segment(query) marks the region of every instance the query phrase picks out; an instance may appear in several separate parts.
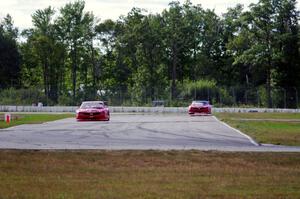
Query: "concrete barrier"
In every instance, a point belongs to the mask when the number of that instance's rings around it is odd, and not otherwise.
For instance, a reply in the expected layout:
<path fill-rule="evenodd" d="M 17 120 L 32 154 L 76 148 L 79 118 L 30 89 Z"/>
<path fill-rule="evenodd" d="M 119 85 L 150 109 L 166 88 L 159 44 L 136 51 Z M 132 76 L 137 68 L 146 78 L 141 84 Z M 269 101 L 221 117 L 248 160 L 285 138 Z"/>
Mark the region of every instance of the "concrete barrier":
<path fill-rule="evenodd" d="M 41 107 L 35 106 L 8 106 L 0 105 L 0 112 L 63 112 L 70 113 L 70 112 L 74 113 L 78 107 L 76 106 L 45 106 Z M 133 112 L 146 113 L 187 113 L 188 109 L 187 107 L 136 107 L 116 106 L 111 106 L 109 107 L 111 112 L 128 112 L 135 113 Z M 212 112 L 283 112 L 296 113 L 300 113 L 300 109 L 280 109 L 258 108 L 214 108 L 213 107 Z"/>
<path fill-rule="evenodd" d="M 41 107 L 35 106 L 5 106 L 1 105 L 0 108 L 0 112 L 75 112 L 78 107 L 74 106 L 45 106 Z"/>

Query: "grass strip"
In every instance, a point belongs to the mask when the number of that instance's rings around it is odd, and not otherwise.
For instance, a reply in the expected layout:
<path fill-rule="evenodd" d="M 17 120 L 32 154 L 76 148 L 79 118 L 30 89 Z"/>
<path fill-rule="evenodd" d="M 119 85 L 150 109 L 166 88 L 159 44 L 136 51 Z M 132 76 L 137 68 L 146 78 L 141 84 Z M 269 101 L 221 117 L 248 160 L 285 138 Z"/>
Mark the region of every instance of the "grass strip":
<path fill-rule="evenodd" d="M 215 115 L 220 119 L 228 124 L 233 127 L 238 129 L 247 134 L 253 138 L 257 141 L 261 143 L 266 143 L 280 145 L 300 146 L 300 113 L 216 113 Z"/>
<path fill-rule="evenodd" d="M 14 119 L 8 124 L 3 120 L 0 121 L 0 129 L 2 128 L 6 128 L 18 125 L 25 124 L 37 124 L 46 122 L 51 121 L 67 118 L 71 117 L 75 117 L 75 114 L 30 114 L 20 113 L 22 114 L 16 113 L 11 113 L 15 116 L 13 117 L 17 116 L 17 119 Z M 5 115 L 4 114 L 4 113 L 0 113 L 1 114 Z"/>
<path fill-rule="evenodd" d="M 67 151 L 0 151 L 0 198 L 96 198 L 115 199 L 138 198 L 142 199 L 159 198 L 251 198 L 300 198 L 300 155 L 295 153 L 242 153 L 186 151 Z"/>

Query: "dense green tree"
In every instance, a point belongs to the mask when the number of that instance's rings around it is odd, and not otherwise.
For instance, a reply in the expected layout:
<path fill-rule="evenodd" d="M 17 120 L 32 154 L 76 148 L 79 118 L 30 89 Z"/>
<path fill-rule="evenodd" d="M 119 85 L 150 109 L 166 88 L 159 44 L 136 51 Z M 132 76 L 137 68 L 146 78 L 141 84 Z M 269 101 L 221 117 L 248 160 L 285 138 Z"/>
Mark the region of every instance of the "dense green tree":
<path fill-rule="evenodd" d="M 242 85 L 249 84 L 249 80 L 245 77 L 249 77 L 249 68 L 247 64 L 239 63 L 234 63 L 234 58 L 241 55 L 245 49 L 247 49 L 249 45 L 246 33 L 247 27 L 247 21 L 245 21 L 245 16 L 243 16 L 243 7 L 240 3 L 233 8 L 229 8 L 227 12 L 223 14 L 222 27 L 222 50 L 224 53 L 223 55 L 226 59 L 223 66 L 221 75 L 223 77 L 221 82 L 226 85 L 230 87 L 234 86 L 237 84 Z"/>
<path fill-rule="evenodd" d="M 4 17 L 3 21 L 2 21 L 0 26 L 3 32 L 2 32 L 4 36 L 9 38 L 15 40 L 18 38 L 18 28 L 14 27 L 12 17 L 8 14 L 7 13 L 6 17 Z"/>
<path fill-rule="evenodd" d="M 136 54 L 139 67 L 133 74 L 134 81 L 133 85 L 132 93 L 136 93 L 135 98 L 140 98 L 144 96 L 152 101 L 160 96 L 167 91 L 164 88 L 168 86 L 167 79 L 165 78 L 167 75 L 164 52 L 164 46 L 161 41 L 163 28 L 160 22 L 162 17 L 155 15 L 147 15 L 142 21 L 139 27 L 139 39 L 138 37 L 139 43 Z M 142 92 L 135 92 L 137 91 L 144 91 Z"/>
<path fill-rule="evenodd" d="M 182 68 L 182 60 L 184 57 L 184 52 L 190 49 L 184 48 L 188 38 L 185 33 L 184 17 L 182 7 L 179 2 L 174 2 L 169 3 L 169 10 L 164 10 L 162 14 L 164 29 L 163 35 L 163 40 L 166 46 L 166 50 L 171 80 L 171 84 L 170 95 L 171 99 L 175 99 L 178 94 L 176 90 L 176 84 L 178 77 L 178 73 Z"/>
<path fill-rule="evenodd" d="M 53 17 L 55 13 L 54 9 L 50 7 L 42 10 L 37 10 L 32 16 L 34 28 L 32 36 L 29 40 L 31 40 L 36 54 L 39 62 L 41 64 L 43 73 L 43 81 L 45 93 L 46 96 L 55 103 L 59 102 L 58 101 L 59 90 L 59 83 L 60 77 L 61 67 L 63 67 L 64 47 L 62 43 L 58 41 L 58 39 L 56 36 L 55 27 L 53 23 Z"/>
<path fill-rule="evenodd" d="M 274 65 L 277 59 L 277 55 L 276 48 L 274 48 L 275 27 L 274 20 L 274 4 L 269 0 L 261 0 L 256 4 L 252 4 L 250 7 L 250 11 L 248 21 L 248 26 L 251 26 L 248 29 L 249 33 L 245 34 L 251 42 L 251 45 L 240 54 L 236 58 L 235 63 L 242 63 L 246 65 L 251 65 L 255 67 L 262 68 L 264 77 L 266 79 L 265 83 L 266 87 L 268 102 L 267 100 L 268 107 L 272 107 L 271 89 L 272 73 L 275 67 Z M 236 38 L 241 39 L 240 36 Z"/>
<path fill-rule="evenodd" d="M 21 34 L 23 38 L 26 38 L 26 42 L 22 42 L 20 45 L 20 51 L 22 56 L 21 77 L 21 83 L 23 87 L 27 89 L 32 87 L 39 88 L 37 87 L 43 88 L 43 70 L 39 61 L 39 59 L 34 46 L 34 38 L 33 40 L 34 30 L 32 29 L 25 29 Z"/>
<path fill-rule="evenodd" d="M 13 22 L 11 16 L 7 15 L 0 24 L 0 89 L 11 87 L 19 87 L 20 83 L 20 72 L 21 56 L 18 49 L 17 41 L 18 29 L 13 26 Z"/>
<path fill-rule="evenodd" d="M 300 88 L 300 76 L 299 53 L 300 49 L 299 12 L 296 7 L 296 0 L 260 0 L 244 11 L 243 6 L 238 4 L 219 17 L 214 10 L 204 9 L 199 5 L 194 5 L 188 0 L 182 4 L 178 1 L 170 2 L 169 7 L 159 14 L 148 14 L 146 10 L 134 7 L 127 15 L 121 16 L 117 21 L 107 20 L 98 22 L 93 13 L 83 11 L 86 3 L 82 0 L 72 2 L 68 3 L 57 12 L 51 7 L 35 11 L 32 16 L 33 28 L 23 31 L 21 40 L 18 40 L 18 29 L 14 27 L 10 15 L 6 16 L 0 25 L 0 88 L 16 86 L 21 82 L 23 88 L 39 87 L 53 103 L 70 104 L 76 104 L 83 100 L 95 99 L 99 98 L 111 101 L 114 104 L 147 104 L 156 99 L 169 99 L 175 103 L 184 98 L 207 98 L 213 101 L 221 101 L 223 97 L 227 103 L 247 103 L 250 95 L 255 95 L 256 100 L 252 101 L 269 107 L 278 106 L 296 107 Z M 200 86 L 204 82 L 213 82 L 213 86 Z"/>
<path fill-rule="evenodd" d="M 140 66 L 138 60 L 137 52 L 140 44 L 140 36 L 141 24 L 145 17 L 142 9 L 137 8 L 133 8 L 126 17 L 124 16 L 119 19 L 116 26 L 116 39 L 114 55 L 115 57 L 114 63 L 115 61 L 115 81 L 116 85 L 114 90 L 119 93 L 119 97 L 122 101 L 125 96 L 129 97 L 128 88 L 133 86 L 135 83 L 133 76 Z M 143 88 L 138 87 L 142 90 Z"/>
<path fill-rule="evenodd" d="M 186 35 L 188 40 L 186 42 L 189 47 L 187 47 L 191 50 L 186 52 L 188 56 L 185 57 L 184 64 L 185 78 L 191 79 L 195 81 L 203 78 L 203 70 L 205 66 L 203 58 L 204 58 L 201 49 L 204 34 L 204 22 L 205 24 L 204 18 L 205 12 L 200 5 L 193 6 L 190 1 L 186 1 L 183 7 L 185 30 Z"/>
<path fill-rule="evenodd" d="M 99 67 L 98 60 L 97 62 L 98 56 L 98 52 L 99 51 L 95 50 L 94 44 L 94 40 L 96 39 L 95 25 L 96 27 L 96 19 L 95 17 L 92 13 L 86 12 L 82 22 L 84 27 L 83 26 L 84 31 L 83 33 L 84 41 L 82 47 L 83 52 L 82 53 L 83 62 L 80 66 L 80 70 L 82 75 L 82 79 L 85 91 L 84 94 L 84 100 L 93 99 L 95 99 L 98 86 L 97 84 L 98 78 L 97 71 L 98 71 L 97 67 Z"/>
<path fill-rule="evenodd" d="M 223 35 L 222 30 L 223 32 L 221 21 L 219 17 L 215 13 L 213 10 L 207 10 L 204 12 L 203 25 L 201 32 L 201 46 L 200 50 L 201 50 L 202 59 L 205 64 L 201 69 L 201 71 L 205 77 L 212 79 L 217 79 L 218 83 L 223 83 L 222 81 L 224 77 L 223 66 L 224 68 L 223 56 L 225 53 L 222 48 L 223 46 Z"/>
<path fill-rule="evenodd" d="M 234 32 L 235 35 L 229 41 L 227 45 L 235 60 L 234 64 L 237 66 L 242 66 L 241 75 L 245 75 L 246 84 L 249 85 L 249 79 L 251 79 L 252 85 L 256 87 L 265 83 L 267 96 L 267 106 L 272 107 L 272 89 L 279 85 L 289 91 L 295 93 L 296 88 L 298 83 L 299 75 L 297 71 L 299 56 L 297 21 L 297 14 L 294 1 L 278 1 L 262 0 L 255 4 L 250 5 L 250 11 L 242 13 L 237 19 L 238 23 Z"/>
<path fill-rule="evenodd" d="M 88 30 L 86 30 L 86 24 L 89 20 L 90 16 L 86 13 L 84 13 L 85 1 L 76 1 L 73 3 L 67 3 L 64 7 L 60 9 L 60 15 L 57 21 L 59 32 L 64 34 L 62 37 L 65 44 L 68 48 L 69 57 L 71 61 L 71 69 L 72 89 L 73 103 L 76 103 L 77 79 L 77 74 L 82 60 L 80 59 L 83 45 L 85 41 L 85 35 Z"/>
<path fill-rule="evenodd" d="M 300 86 L 300 70 L 299 37 L 299 26 L 298 22 L 299 18 L 299 13 L 296 9 L 296 0 L 283 0 L 278 2 L 276 6 L 276 27 L 279 35 L 276 39 L 277 47 L 280 53 L 280 59 L 277 65 L 277 85 L 285 89 L 287 97 L 288 105 L 290 107 L 296 107 L 297 105 L 295 104 L 297 96 L 299 86 Z"/>
<path fill-rule="evenodd" d="M 117 86 L 116 73 L 116 64 L 115 60 L 116 56 L 115 50 L 116 36 L 117 29 L 116 26 L 117 26 L 116 22 L 115 22 L 111 20 L 105 20 L 97 25 L 95 28 L 96 34 L 100 44 L 100 48 L 103 55 L 102 55 L 100 60 L 95 74 L 97 77 L 97 83 L 99 86 L 101 91 L 102 90 L 111 91 L 115 87 Z"/>

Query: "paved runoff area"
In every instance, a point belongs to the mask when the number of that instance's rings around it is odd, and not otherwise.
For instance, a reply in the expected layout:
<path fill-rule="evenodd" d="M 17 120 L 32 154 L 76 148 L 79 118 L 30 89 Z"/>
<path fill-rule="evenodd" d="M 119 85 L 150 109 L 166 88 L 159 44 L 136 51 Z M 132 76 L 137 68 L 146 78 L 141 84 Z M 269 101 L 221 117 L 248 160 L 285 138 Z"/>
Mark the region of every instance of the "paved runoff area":
<path fill-rule="evenodd" d="M 230 127 L 213 116 L 190 116 L 186 114 L 121 114 L 115 113 L 111 115 L 111 121 L 89 121 L 79 122 L 72 118 L 39 124 L 30 124 L 22 125 L 0 130 L 0 149 L 93 149 L 116 150 L 186 150 L 190 149 L 203 150 L 238 151 L 281 151 L 300 152 L 300 147 L 290 147 L 270 145 L 259 145 L 249 137 L 238 131 Z"/>

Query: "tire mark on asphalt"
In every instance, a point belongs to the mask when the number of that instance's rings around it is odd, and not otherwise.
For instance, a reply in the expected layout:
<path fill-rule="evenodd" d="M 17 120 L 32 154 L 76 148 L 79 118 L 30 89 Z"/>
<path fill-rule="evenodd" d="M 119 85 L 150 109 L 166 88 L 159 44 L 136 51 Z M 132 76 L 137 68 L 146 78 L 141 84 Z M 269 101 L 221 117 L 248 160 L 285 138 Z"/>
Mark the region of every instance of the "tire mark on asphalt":
<path fill-rule="evenodd" d="M 228 144 L 232 144 L 232 141 L 227 140 L 223 140 L 212 138 L 214 139 L 207 138 L 203 138 L 191 136 L 181 135 L 173 133 L 162 131 L 155 130 L 142 127 L 143 124 L 141 124 L 137 126 L 138 129 L 152 133 L 157 134 L 162 134 L 176 136 L 174 137 L 189 138 L 184 140 L 186 141 L 199 142 L 205 142 L 210 143 L 211 141 L 220 143 L 228 145 Z M 168 138 L 164 138 L 160 137 L 159 138 L 160 142 L 162 139 L 167 140 L 174 140 L 177 138 L 172 139 Z M 156 139 L 159 137 L 149 137 L 149 138 Z"/>
<path fill-rule="evenodd" d="M 202 129 L 198 129 L 200 128 L 196 129 L 200 131 L 198 132 L 194 132 L 196 133 L 210 135 L 214 135 L 219 137 L 230 138 L 237 140 L 244 141 L 248 143 L 250 141 L 247 139 L 244 138 L 246 137 L 239 135 L 241 134 L 232 135 L 228 135 L 217 133 L 215 133 L 211 131 L 206 131 Z"/>

